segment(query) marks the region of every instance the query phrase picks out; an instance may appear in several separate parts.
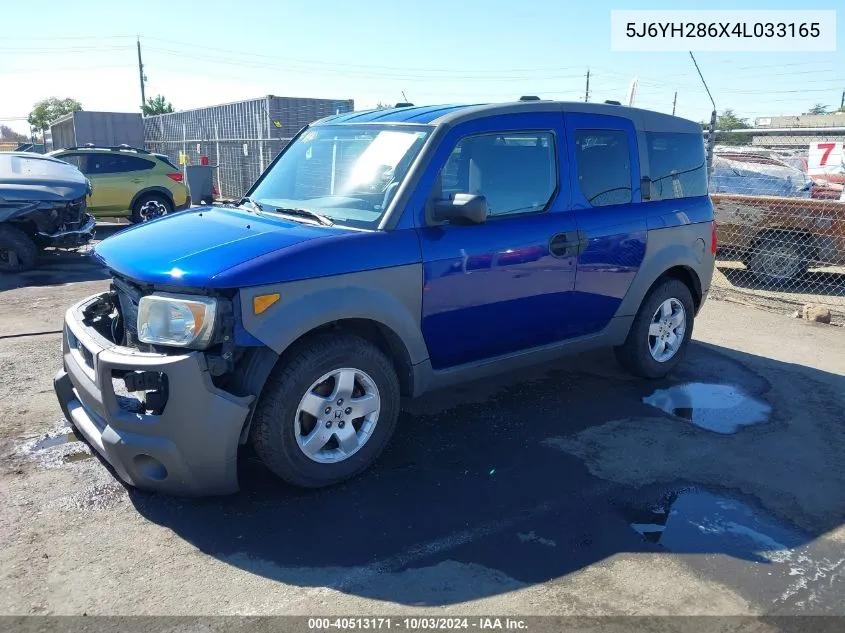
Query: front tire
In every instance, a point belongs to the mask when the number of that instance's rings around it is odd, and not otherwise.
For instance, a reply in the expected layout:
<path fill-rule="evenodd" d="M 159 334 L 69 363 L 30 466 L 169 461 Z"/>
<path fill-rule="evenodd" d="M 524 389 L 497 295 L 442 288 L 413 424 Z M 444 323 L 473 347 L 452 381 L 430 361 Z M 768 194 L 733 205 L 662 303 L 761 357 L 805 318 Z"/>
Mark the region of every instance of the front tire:
<path fill-rule="evenodd" d="M 133 223 L 143 223 L 163 216 L 173 212 L 173 206 L 171 202 L 163 196 L 155 194 L 145 194 L 140 197 L 133 206 L 131 219 Z"/>
<path fill-rule="evenodd" d="M 3 223 L 0 227 L 0 272 L 14 273 L 29 270 L 36 265 L 38 257 L 38 248 L 32 238 L 23 231 L 16 227 Z"/>
<path fill-rule="evenodd" d="M 641 304 L 624 344 L 615 348 L 616 357 L 621 366 L 634 375 L 645 378 L 656 379 L 665 377 L 681 362 L 686 352 L 692 333 L 695 315 L 695 308 L 691 293 L 687 286 L 679 280 L 670 278 L 662 281 L 651 290 Z"/>
<path fill-rule="evenodd" d="M 286 482 L 301 487 L 316 488 L 335 484 L 355 476 L 370 467 L 385 449 L 395 428 L 400 406 L 399 382 L 393 364 L 377 347 L 359 337 L 341 334 L 327 334 L 319 336 L 297 350 L 292 357 L 277 366 L 268 379 L 257 407 L 250 435 L 256 453 L 269 469 Z"/>

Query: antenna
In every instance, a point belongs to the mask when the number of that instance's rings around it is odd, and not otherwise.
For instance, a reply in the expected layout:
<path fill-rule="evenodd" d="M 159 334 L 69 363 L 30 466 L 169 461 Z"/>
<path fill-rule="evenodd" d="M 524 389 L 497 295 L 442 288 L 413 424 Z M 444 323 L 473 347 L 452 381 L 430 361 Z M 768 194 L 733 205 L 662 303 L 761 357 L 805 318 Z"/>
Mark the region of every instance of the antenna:
<path fill-rule="evenodd" d="M 694 56 L 691 50 L 689 54 L 693 62 L 710 100 L 713 108 L 711 115 L 708 137 L 706 158 L 707 162 L 708 175 L 712 174 L 713 151 L 715 144 L 715 136 L 717 117 L 717 111 L 715 103 Z"/>
<path fill-rule="evenodd" d="M 408 102 L 408 100 L 404 92 L 405 91 L 400 91 L 402 95 L 404 102 Z"/>
<path fill-rule="evenodd" d="M 637 92 L 638 84 L 638 78 L 634 77 L 630 83 L 627 95 L 627 101 L 629 107 L 633 107 L 635 102 Z"/>
<path fill-rule="evenodd" d="M 590 91 L 590 71 L 588 67 L 586 75 L 585 103 L 589 101 Z"/>

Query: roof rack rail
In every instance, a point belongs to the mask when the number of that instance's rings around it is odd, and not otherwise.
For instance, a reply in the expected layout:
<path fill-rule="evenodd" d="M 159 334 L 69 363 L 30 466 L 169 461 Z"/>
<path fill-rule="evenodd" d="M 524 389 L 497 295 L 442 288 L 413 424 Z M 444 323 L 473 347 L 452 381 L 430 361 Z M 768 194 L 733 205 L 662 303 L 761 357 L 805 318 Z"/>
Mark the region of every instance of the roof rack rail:
<path fill-rule="evenodd" d="M 91 149 L 115 151 L 133 151 L 140 154 L 150 154 L 152 153 L 148 150 L 131 146 L 127 144 L 123 144 L 116 146 L 101 146 L 91 143 L 87 143 L 81 146 L 77 146 L 62 148 L 61 149 L 66 151 L 73 150 L 80 150 Z"/>

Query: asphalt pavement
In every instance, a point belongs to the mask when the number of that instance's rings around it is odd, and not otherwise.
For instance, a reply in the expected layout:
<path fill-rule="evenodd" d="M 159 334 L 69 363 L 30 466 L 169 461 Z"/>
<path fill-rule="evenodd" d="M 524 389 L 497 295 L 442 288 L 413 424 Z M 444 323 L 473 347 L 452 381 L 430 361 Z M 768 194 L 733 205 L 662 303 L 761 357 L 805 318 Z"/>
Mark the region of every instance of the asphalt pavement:
<path fill-rule="evenodd" d="M 722 301 L 708 301 L 697 323 L 689 355 L 675 376 L 651 383 L 624 375 L 609 352 L 596 352 L 405 401 L 394 440 L 376 467 L 353 481 L 317 492 L 294 489 L 277 481 L 247 450 L 241 458 L 239 494 L 218 499 L 186 500 L 126 489 L 63 421 L 50 382 L 60 363 L 58 331 L 67 305 L 106 286 L 105 274 L 84 255 L 7 283 L 0 297 L 0 444 L 3 453 L 0 576 L 0 614 L 396 614 L 400 613 L 612 615 L 647 614 L 845 614 L 845 430 L 845 331 Z"/>

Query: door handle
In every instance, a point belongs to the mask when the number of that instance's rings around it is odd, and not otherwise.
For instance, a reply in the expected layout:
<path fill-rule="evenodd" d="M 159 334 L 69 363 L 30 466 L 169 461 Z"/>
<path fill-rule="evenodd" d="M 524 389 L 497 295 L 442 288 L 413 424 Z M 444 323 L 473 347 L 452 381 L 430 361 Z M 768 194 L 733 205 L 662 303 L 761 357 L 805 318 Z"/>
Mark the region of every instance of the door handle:
<path fill-rule="evenodd" d="M 571 231 L 573 232 L 558 233 L 552 236 L 549 243 L 549 250 L 552 255 L 556 257 L 574 257 L 580 254 L 585 250 L 587 243 L 586 236 L 580 231 Z"/>

